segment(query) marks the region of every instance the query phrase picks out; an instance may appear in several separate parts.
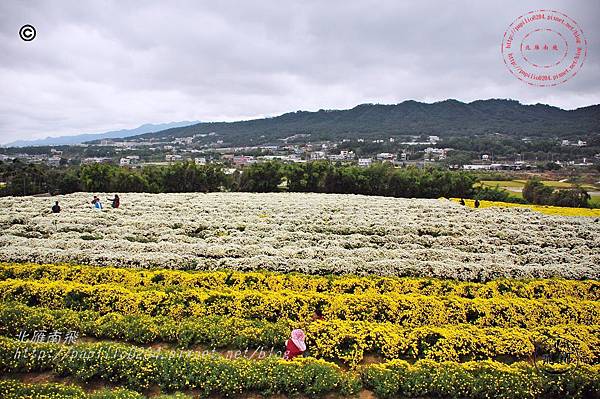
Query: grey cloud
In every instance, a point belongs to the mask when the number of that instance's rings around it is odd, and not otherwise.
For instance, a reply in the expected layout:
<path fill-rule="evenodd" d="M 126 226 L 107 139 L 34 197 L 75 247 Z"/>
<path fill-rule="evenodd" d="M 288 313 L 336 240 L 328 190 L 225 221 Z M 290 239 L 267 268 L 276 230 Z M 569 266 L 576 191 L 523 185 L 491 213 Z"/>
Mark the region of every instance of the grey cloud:
<path fill-rule="evenodd" d="M 397 103 L 407 99 L 435 101 L 453 97 L 466 102 L 481 98 L 514 98 L 526 103 L 547 103 L 569 109 L 600 102 L 599 3 L 582 0 L 507 1 L 494 3 L 472 0 L 448 1 L 377 1 L 359 0 L 337 1 L 189 1 L 157 2 L 91 1 L 32 2 L 10 1 L 0 3 L 0 143 L 22 138 L 109 130 L 177 120 L 231 120 L 272 115 L 299 109 L 344 108 L 365 102 Z M 565 84 L 552 88 L 529 87 L 509 74 L 501 58 L 500 45 L 504 31 L 516 17 L 528 11 L 544 8 L 559 9 L 576 19 L 583 28 L 588 41 L 588 55 L 582 72 Z M 18 39 L 18 28 L 27 22 L 37 27 L 38 37 L 28 44 Z"/>

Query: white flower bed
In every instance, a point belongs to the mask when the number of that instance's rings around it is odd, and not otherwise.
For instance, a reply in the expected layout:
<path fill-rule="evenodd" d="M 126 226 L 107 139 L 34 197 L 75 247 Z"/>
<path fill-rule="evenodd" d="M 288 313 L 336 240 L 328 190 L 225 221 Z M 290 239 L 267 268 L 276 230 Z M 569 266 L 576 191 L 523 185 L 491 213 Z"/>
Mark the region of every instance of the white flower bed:
<path fill-rule="evenodd" d="M 500 277 L 540 277 L 559 276 L 575 279 L 600 277 L 600 224 L 592 218 L 571 218 L 543 215 L 526 209 L 504 208 L 470 209 L 445 200 L 401 199 L 350 195 L 217 193 L 207 194 L 123 194 L 121 208 L 94 211 L 89 204 L 91 194 L 79 193 L 58 198 L 64 211 L 56 216 L 48 211 L 56 198 L 10 197 L 0 199 L 0 261 L 25 261 L 43 263 L 67 262 L 147 268 L 216 269 L 295 271 L 317 274 L 342 273 L 449 277 L 466 280 L 484 280 Z"/>

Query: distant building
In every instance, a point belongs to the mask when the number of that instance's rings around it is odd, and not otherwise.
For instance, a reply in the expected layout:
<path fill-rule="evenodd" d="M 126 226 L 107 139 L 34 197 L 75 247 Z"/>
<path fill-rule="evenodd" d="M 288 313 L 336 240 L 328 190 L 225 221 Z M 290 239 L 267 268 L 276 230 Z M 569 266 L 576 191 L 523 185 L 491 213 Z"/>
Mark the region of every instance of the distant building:
<path fill-rule="evenodd" d="M 562 146 L 566 146 L 570 145 L 570 141 L 568 140 L 562 140 L 561 144 Z"/>
<path fill-rule="evenodd" d="M 53 156 L 48 158 L 47 163 L 50 166 L 60 166 L 61 158 L 60 156 Z"/>
<path fill-rule="evenodd" d="M 206 165 L 206 158 L 204 157 L 198 157 L 197 159 L 196 157 L 194 161 L 196 165 Z"/>
<path fill-rule="evenodd" d="M 373 160 L 371 159 L 373 158 L 359 158 L 358 162 L 358 166 L 363 167 L 367 167 L 371 165 Z"/>
<path fill-rule="evenodd" d="M 441 140 L 440 139 L 439 136 L 428 136 L 428 139 L 430 143 L 436 143 Z"/>
<path fill-rule="evenodd" d="M 577 145 L 577 146 L 582 147 L 587 145 L 587 142 L 586 141 L 578 140 Z"/>
<path fill-rule="evenodd" d="M 91 157 L 89 158 L 85 158 L 80 162 L 83 164 L 106 163 L 111 163 L 113 159 L 109 158 L 97 157 Z"/>
<path fill-rule="evenodd" d="M 187 145 L 191 145 L 193 142 L 193 137 L 185 137 L 181 138 L 176 138 L 174 141 L 175 143 Z"/>
<path fill-rule="evenodd" d="M 310 154 L 310 159 L 313 160 L 321 160 L 326 159 L 326 155 L 325 152 L 321 151 L 315 151 Z"/>
<path fill-rule="evenodd" d="M 396 155 L 392 153 L 380 153 L 376 155 L 376 158 L 379 160 L 387 160 L 392 161 L 395 159 Z"/>
<path fill-rule="evenodd" d="M 173 154 L 168 154 L 166 155 L 165 156 L 165 160 L 169 162 L 181 161 L 182 160 L 182 156 L 181 155 Z"/>
<path fill-rule="evenodd" d="M 482 160 L 484 161 L 488 161 L 490 158 L 491 157 L 487 154 L 483 154 L 481 157 Z"/>
<path fill-rule="evenodd" d="M 255 157 L 242 155 L 240 156 L 235 156 L 233 157 L 233 161 L 234 165 L 239 166 L 243 166 L 256 162 L 254 158 Z"/>

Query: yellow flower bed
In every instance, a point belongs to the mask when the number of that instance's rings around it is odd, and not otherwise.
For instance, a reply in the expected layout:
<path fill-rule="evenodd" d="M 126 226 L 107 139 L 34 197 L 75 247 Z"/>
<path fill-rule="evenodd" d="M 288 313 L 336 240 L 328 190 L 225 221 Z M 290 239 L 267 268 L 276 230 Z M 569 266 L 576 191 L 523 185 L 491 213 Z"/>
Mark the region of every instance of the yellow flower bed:
<path fill-rule="evenodd" d="M 0 263 L 0 281 L 8 279 L 58 281 L 69 281 L 92 285 L 107 284 L 124 287 L 128 289 L 148 287 L 163 290 L 174 288 L 187 289 L 233 290 L 238 291 L 247 290 L 276 292 L 289 290 L 303 293 L 314 292 L 337 294 L 363 294 L 367 293 L 382 294 L 392 293 L 401 294 L 419 294 L 438 297 L 454 296 L 468 298 L 514 297 L 530 299 L 550 298 L 555 299 L 569 297 L 588 300 L 600 300 L 600 280 L 532 279 L 499 279 L 483 283 L 429 278 L 339 275 L 319 276 L 298 273 L 290 274 L 271 272 L 206 271 L 160 270 L 141 270 L 121 268 L 60 264 Z"/>
<path fill-rule="evenodd" d="M 480 208 L 497 207 L 507 207 L 528 208 L 544 214 L 560 216 L 581 217 L 600 217 L 600 209 L 577 208 L 571 207 L 563 207 L 539 205 L 534 205 L 511 203 L 495 201 L 490 201 L 480 200 Z M 474 200 L 465 199 L 465 204 L 474 209 Z M 452 198 L 451 201 L 460 202 L 460 198 Z"/>

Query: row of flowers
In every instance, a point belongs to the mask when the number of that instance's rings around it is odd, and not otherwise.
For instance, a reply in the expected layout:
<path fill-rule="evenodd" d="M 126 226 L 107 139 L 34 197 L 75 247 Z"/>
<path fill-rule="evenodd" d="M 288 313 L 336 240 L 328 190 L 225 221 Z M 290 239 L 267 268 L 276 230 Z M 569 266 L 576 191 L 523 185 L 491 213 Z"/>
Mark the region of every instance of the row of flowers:
<path fill-rule="evenodd" d="M 157 351 L 132 347 L 127 345 L 106 343 L 80 344 L 68 348 L 54 344 L 35 344 L 0 338 L 0 357 L 1 371 L 7 373 L 39 371 L 53 371 L 63 376 L 71 376 L 82 382 L 98 380 L 121 384 L 130 389 L 143 390 L 155 385 L 166 391 L 196 389 L 205 395 L 218 394 L 226 396 L 248 392 L 271 394 L 285 393 L 289 396 L 303 394 L 311 397 L 329 393 L 352 396 L 365 387 L 381 398 L 401 396 L 406 397 L 487 398 L 578 398 L 597 397 L 600 392 L 600 366 L 541 366 L 542 370 L 526 363 L 508 365 L 491 361 L 459 363 L 422 360 L 412 364 L 399 360 L 388 363 L 363 366 L 355 372 L 345 372 L 334 364 L 310 358 L 303 358 L 287 361 L 270 358 L 263 361 L 253 361 L 241 358 L 232 360 L 214 357 L 192 355 L 183 357 L 167 351 Z M 568 372 L 560 373 L 565 367 L 572 367 Z"/>
<path fill-rule="evenodd" d="M 0 299 L 6 301 L 12 300 L 31 305 L 37 305 L 58 309 L 93 310 L 103 314 L 117 312 L 129 315 L 137 314 L 162 315 L 177 318 L 216 315 L 230 315 L 248 319 L 257 318 L 273 321 L 283 318 L 295 321 L 309 320 L 316 314 L 321 314 L 327 319 L 387 322 L 409 327 L 466 323 L 481 326 L 514 327 L 531 328 L 567 324 L 571 323 L 589 325 L 600 324 L 600 302 L 568 298 L 556 299 L 531 299 L 495 297 L 490 299 L 428 296 L 415 294 L 378 293 L 352 294 L 332 294 L 313 292 L 278 291 L 183 289 L 179 290 L 129 289 L 113 284 L 90 285 L 67 281 L 29 281 L 8 279 L 0 282 Z"/>
<path fill-rule="evenodd" d="M 16 380 L 8 379 L 2 379 L 0 382 L 0 391 L 5 399 L 41 398 L 54 399 L 147 399 L 144 395 L 134 391 L 123 389 L 104 389 L 92 392 L 88 392 L 76 385 L 68 385 L 57 383 L 24 383 Z M 180 397 L 178 398 L 172 397 L 172 399 L 192 399 L 188 397 Z M 161 397 L 161 399 L 170 399 L 167 397 Z"/>
<path fill-rule="evenodd" d="M 511 328 L 487 328 L 468 325 L 406 328 L 388 323 L 382 323 L 336 320 L 323 320 L 301 323 L 284 320 L 270 322 L 223 316 L 211 316 L 178 320 L 165 317 L 155 317 L 114 313 L 103 315 L 91 311 L 55 310 L 27 306 L 16 303 L 0 303 L 0 335 L 16 337 L 20 335 L 24 338 L 23 332 L 35 340 L 34 331 L 45 333 L 75 331 L 84 336 L 143 344 L 156 342 L 173 344 L 178 347 L 227 348 L 239 349 L 254 348 L 283 348 L 291 329 L 301 327 L 306 331 L 310 356 L 344 362 L 354 367 L 361 362 L 366 354 L 376 354 L 387 360 L 403 358 L 408 359 L 432 359 L 442 361 L 458 361 L 506 358 L 513 360 L 528 360 L 536 350 L 549 356 L 559 355 L 558 350 L 570 349 L 580 362 L 597 363 L 600 358 L 600 326 L 569 325 L 531 329 Z"/>
<path fill-rule="evenodd" d="M 80 193 L 62 197 L 63 212 L 58 215 L 48 214 L 48 200 L 43 198 L 0 198 L 0 260 L 26 262 L 76 262 L 107 266 L 159 267 L 212 270 L 216 268 L 247 270 L 265 269 L 284 272 L 297 271 L 313 274 L 338 273 L 432 276 L 478 281 L 504 277 L 520 278 L 561 276 L 573 279 L 600 277 L 600 225 L 591 218 L 568 218 L 543 215 L 524 209 L 487 208 L 474 210 L 448 201 L 385 198 L 348 195 L 219 193 L 190 195 L 184 194 L 129 194 L 123 198 L 122 209 L 94 212 L 89 208 L 89 194 Z"/>
<path fill-rule="evenodd" d="M 304 274 L 286 274 L 267 272 L 202 271 L 198 272 L 166 270 L 155 271 L 105 267 L 97 267 L 77 265 L 31 264 L 20 264 L 0 263 L 0 280 L 13 279 L 34 280 L 71 281 L 93 285 L 102 284 L 118 284 L 129 288 L 152 287 L 161 289 L 178 287 L 185 288 L 224 289 L 271 291 L 281 291 L 285 290 L 307 292 L 348 293 L 376 293 L 419 294 L 433 296 L 454 296 L 469 298 L 514 297 L 533 299 L 550 298 L 574 298 L 590 300 L 600 300 L 600 281 L 594 280 L 537 279 L 533 280 L 503 279 L 482 283 L 426 278 L 409 278 L 369 276 L 365 277 L 344 275 L 317 276 Z"/>

